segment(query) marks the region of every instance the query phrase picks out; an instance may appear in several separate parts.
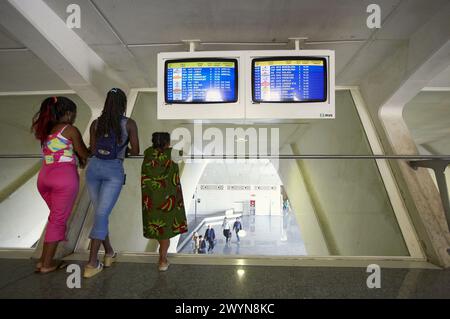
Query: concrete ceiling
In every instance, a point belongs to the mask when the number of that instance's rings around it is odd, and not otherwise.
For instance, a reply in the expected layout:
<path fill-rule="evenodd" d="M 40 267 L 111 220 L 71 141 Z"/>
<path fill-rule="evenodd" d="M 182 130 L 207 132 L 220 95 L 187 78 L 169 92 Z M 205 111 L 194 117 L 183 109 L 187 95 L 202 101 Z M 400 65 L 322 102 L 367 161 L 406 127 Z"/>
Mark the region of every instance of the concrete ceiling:
<path fill-rule="evenodd" d="M 51 90 L 70 89 L 54 72 L 4 28 L 2 27 L 0 21 L 0 92 L 21 91 L 30 91 Z"/>
<path fill-rule="evenodd" d="M 337 85 L 358 85 L 360 81 L 400 47 L 408 43 L 409 39 L 416 31 L 433 18 L 449 0 L 380 0 L 375 2 L 381 6 L 382 28 L 370 30 L 366 25 L 366 6 L 374 1 L 366 0 L 344 0 L 340 1 L 318 0 L 231 0 L 227 1 L 209 0 L 174 0 L 170 1 L 156 0 L 78 0 L 81 10 L 81 29 L 73 29 L 91 49 L 131 87 L 156 87 L 156 57 L 159 52 L 187 50 L 181 39 L 201 39 L 200 50 L 290 49 L 289 37 L 306 36 L 309 40 L 303 45 L 303 49 L 331 49 L 336 51 L 336 63 Z M 57 74 L 0 24 L 0 92 L 17 91 L 62 90 L 70 88 Z M 445 101 L 435 101 L 424 108 L 423 95 L 405 107 L 405 116 L 411 124 L 411 128 L 419 143 L 429 148 L 444 148 L 449 124 L 445 113 L 449 108 Z M 308 123 L 299 124 L 286 122 L 280 127 L 283 144 L 288 141 L 290 135 L 297 134 L 308 127 Z M 66 8 L 73 0 L 43 0 L 64 21 L 67 17 Z M 450 66 L 429 83 L 430 87 L 450 87 Z M 427 110 L 436 110 L 436 116 L 430 119 Z M 171 122 L 172 126 L 180 123 Z"/>
<path fill-rule="evenodd" d="M 0 23 L 0 49 L 19 49 L 24 48 L 24 45 L 23 45 L 12 35 L 4 28 L 3 28 Z"/>
<path fill-rule="evenodd" d="M 22 50 L 12 50 L 10 51 L 0 51 L 0 92 L 23 91 L 59 90 L 70 89 L 58 76 L 58 75 L 49 68 L 37 57 L 30 51 Z"/>
<path fill-rule="evenodd" d="M 363 76 L 390 54 L 416 30 L 434 16 L 448 0 L 378 0 L 382 13 L 382 28 L 371 30 L 366 27 L 366 6 L 374 1 L 350 0 L 337 1 L 321 0 L 237 0 L 221 1 L 215 0 L 169 1 L 157 0 L 153 1 L 143 0 L 124 1 L 114 0 L 78 0 L 82 16 L 81 29 L 74 29 L 87 44 L 132 87 L 156 87 L 156 53 L 166 51 L 182 51 L 187 48 L 179 43 L 184 39 L 201 39 L 200 50 L 279 49 L 288 49 L 287 38 L 297 36 L 309 37 L 308 43 L 304 45 L 304 49 L 332 49 L 336 51 L 337 63 L 337 85 L 357 85 Z M 0 64 L 10 67 L 0 74 L 0 91 L 10 90 L 60 89 L 66 87 L 51 70 L 43 71 L 46 66 L 33 56 L 33 52 L 11 55 L 1 49 L 24 47 L 0 26 Z M 65 10 L 73 0 L 44 0 L 64 21 L 68 15 Z M 210 44 L 217 43 L 235 43 L 260 42 L 266 45 L 244 45 Z M 27 69 L 36 70 L 43 75 L 37 84 L 36 77 Z M 319 45 L 317 41 L 338 41 Z M 15 79 L 11 82 L 8 74 L 15 74 Z"/>

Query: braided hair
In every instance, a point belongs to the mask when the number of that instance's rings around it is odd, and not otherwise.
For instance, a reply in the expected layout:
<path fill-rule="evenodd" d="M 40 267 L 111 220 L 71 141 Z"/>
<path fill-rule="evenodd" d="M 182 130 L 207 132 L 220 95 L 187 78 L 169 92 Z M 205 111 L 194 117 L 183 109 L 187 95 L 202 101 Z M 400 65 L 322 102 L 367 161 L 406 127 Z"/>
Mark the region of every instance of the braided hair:
<path fill-rule="evenodd" d="M 170 134 L 166 132 L 156 132 L 152 134 L 152 140 L 153 148 L 162 151 L 169 143 L 170 145 Z"/>
<path fill-rule="evenodd" d="M 111 133 L 111 131 L 114 132 L 117 138 L 117 142 L 121 143 L 122 134 L 121 125 L 121 120 L 124 113 L 126 109 L 127 99 L 125 94 L 122 90 L 117 88 L 112 88 L 108 93 L 106 98 L 104 107 L 101 115 L 98 119 L 96 129 L 96 137 L 100 137 Z"/>
<path fill-rule="evenodd" d="M 31 130 L 36 138 L 41 141 L 41 147 L 45 142 L 48 136 L 55 125 L 59 124 L 64 116 L 69 112 L 76 113 L 77 107 L 75 103 L 70 99 L 66 97 L 58 96 L 59 97 L 53 96 L 45 99 L 41 104 L 39 111 L 33 116 Z"/>

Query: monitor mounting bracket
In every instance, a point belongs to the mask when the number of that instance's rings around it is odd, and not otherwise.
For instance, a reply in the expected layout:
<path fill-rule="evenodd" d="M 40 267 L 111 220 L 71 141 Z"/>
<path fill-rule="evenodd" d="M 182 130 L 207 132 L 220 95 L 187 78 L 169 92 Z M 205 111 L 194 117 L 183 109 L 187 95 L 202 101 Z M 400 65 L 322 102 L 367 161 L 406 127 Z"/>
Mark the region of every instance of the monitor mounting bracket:
<path fill-rule="evenodd" d="M 192 39 L 190 40 L 182 40 L 182 42 L 189 46 L 189 52 L 195 52 L 195 51 L 198 46 L 198 44 L 202 41 L 198 39 Z"/>
<path fill-rule="evenodd" d="M 288 38 L 289 42 L 293 42 L 294 44 L 294 50 L 300 50 L 305 42 L 308 38 L 309 37 L 290 37 L 292 38 Z"/>

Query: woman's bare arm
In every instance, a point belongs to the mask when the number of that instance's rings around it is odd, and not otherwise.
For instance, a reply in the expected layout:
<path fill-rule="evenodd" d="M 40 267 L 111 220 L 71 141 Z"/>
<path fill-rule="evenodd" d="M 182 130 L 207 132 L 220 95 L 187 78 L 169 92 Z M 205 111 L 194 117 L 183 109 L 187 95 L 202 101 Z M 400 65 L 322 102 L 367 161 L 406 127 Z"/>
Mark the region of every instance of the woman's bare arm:
<path fill-rule="evenodd" d="M 95 151 L 96 132 L 96 126 L 97 120 L 95 120 L 91 123 L 90 128 L 90 134 L 89 149 L 91 153 L 94 153 Z"/>
<path fill-rule="evenodd" d="M 72 141 L 74 149 L 80 161 L 81 167 L 84 167 L 89 156 L 89 151 L 82 138 L 82 136 L 80 132 L 77 127 L 70 125 L 64 130 L 63 135 L 64 136 Z"/>
<path fill-rule="evenodd" d="M 138 130 L 137 126 L 135 121 L 131 119 L 128 119 L 127 126 L 128 134 L 130 142 L 129 155 L 134 156 L 139 155 L 140 149 L 139 145 Z"/>

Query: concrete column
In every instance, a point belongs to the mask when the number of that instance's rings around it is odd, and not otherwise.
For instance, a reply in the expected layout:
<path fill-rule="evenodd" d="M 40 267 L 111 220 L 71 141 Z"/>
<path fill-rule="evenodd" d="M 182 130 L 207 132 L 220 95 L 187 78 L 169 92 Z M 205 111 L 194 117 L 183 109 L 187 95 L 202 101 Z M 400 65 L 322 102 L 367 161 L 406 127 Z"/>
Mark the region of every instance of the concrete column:
<path fill-rule="evenodd" d="M 408 102 L 439 73 L 450 65 L 450 9 L 450 3 L 442 8 L 440 12 L 413 34 L 408 42 L 400 47 L 362 81 L 360 88 L 386 153 L 403 155 L 412 154 L 417 154 L 417 148 L 405 123 L 402 116 L 403 107 Z M 441 266 L 450 267 L 450 257 L 446 251 L 450 246 L 450 238 L 445 220 L 445 216 L 439 194 L 429 174 L 425 169 L 413 170 L 404 162 L 394 160 L 391 164 L 405 202 L 427 257 L 430 261 Z"/>

